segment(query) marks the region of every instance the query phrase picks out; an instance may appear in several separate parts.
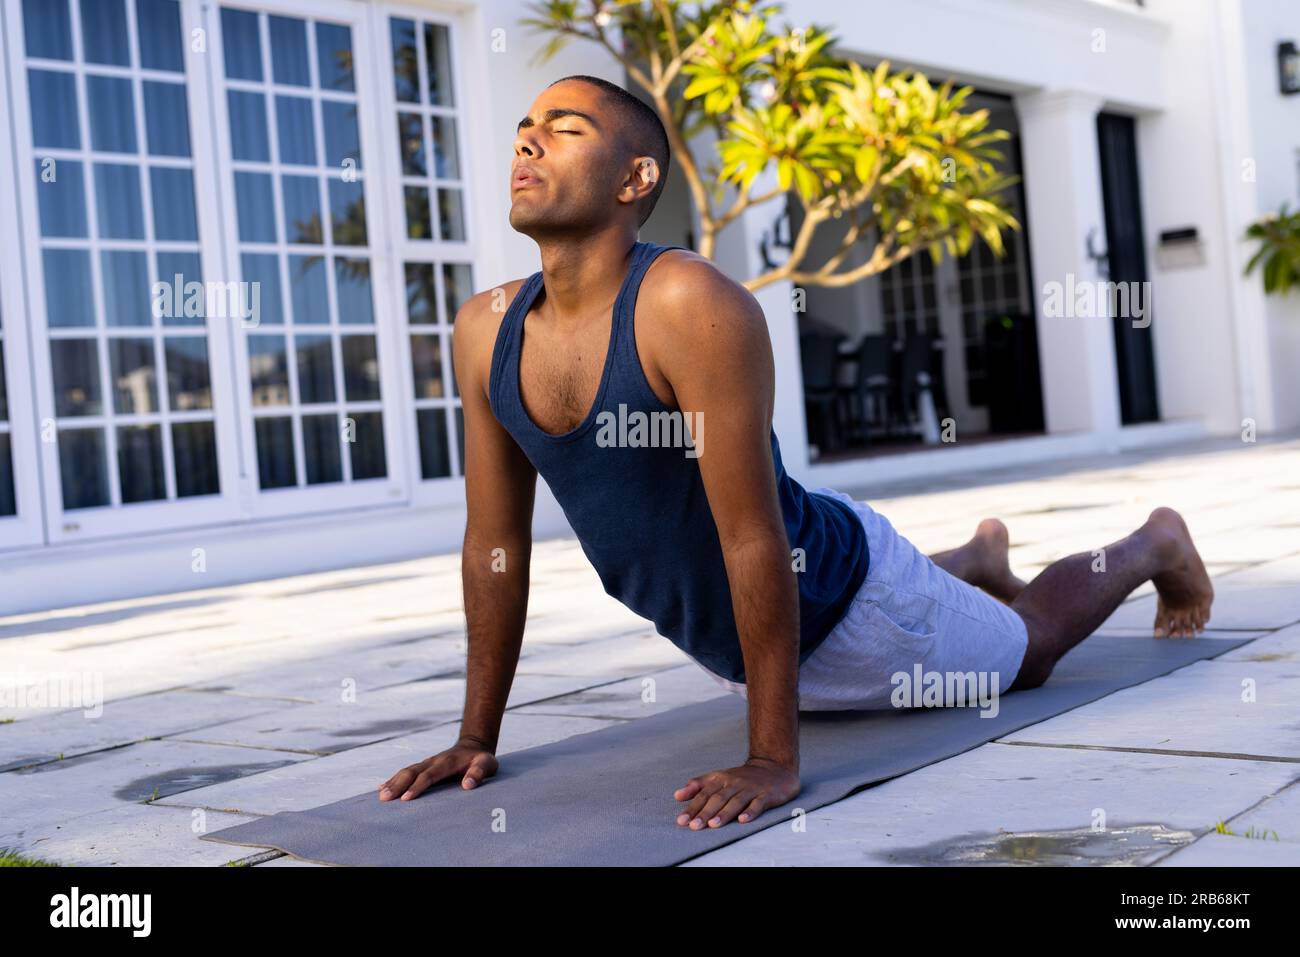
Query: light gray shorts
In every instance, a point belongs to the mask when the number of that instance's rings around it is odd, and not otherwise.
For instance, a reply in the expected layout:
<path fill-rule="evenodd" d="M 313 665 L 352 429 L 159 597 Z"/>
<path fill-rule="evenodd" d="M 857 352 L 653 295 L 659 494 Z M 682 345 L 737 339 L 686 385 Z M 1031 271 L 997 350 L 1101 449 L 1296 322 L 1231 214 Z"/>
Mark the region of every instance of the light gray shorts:
<path fill-rule="evenodd" d="M 917 706 L 977 705 L 969 698 L 976 687 L 1006 692 L 1017 675 L 1029 642 L 1026 627 L 1021 616 L 988 594 L 941 569 L 894 529 L 888 520 L 865 503 L 823 486 L 813 491 L 844 501 L 858 513 L 868 537 L 869 572 L 842 619 L 800 667 L 798 687 L 801 710 L 859 710 Z M 744 696 L 747 688 L 705 669 L 721 685 Z M 929 687 L 934 694 L 925 698 L 924 688 Z"/>

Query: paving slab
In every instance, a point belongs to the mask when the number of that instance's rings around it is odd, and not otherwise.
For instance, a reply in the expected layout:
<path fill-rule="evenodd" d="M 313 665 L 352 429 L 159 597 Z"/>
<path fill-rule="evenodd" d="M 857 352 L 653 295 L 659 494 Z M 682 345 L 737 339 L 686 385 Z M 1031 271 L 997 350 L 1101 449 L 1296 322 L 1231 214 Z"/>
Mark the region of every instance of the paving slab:
<path fill-rule="evenodd" d="M 92 717 L 95 711 L 67 710 L 52 714 L 29 712 L 30 716 L 0 726 L 0 772 L 23 766 L 71 757 L 154 737 L 195 732 L 238 719 L 278 712 L 290 706 L 290 702 L 273 699 L 242 698 L 217 692 L 199 692 L 179 690 L 104 702 L 98 717 Z"/>
<path fill-rule="evenodd" d="M 380 785 L 404 767 L 419 762 L 453 745 L 459 736 L 459 721 L 421 732 L 298 763 L 182 793 L 154 802 L 173 807 L 202 807 L 260 815 L 309 809 L 350 797 L 373 785 L 377 796 Z M 520 715 L 511 710 L 503 718 L 498 757 L 620 723 L 616 720 L 554 715 Z"/>
<path fill-rule="evenodd" d="M 1089 705 L 1006 736 L 1000 741 L 1077 747 L 1136 748 L 1161 751 L 1260 757 L 1289 761 L 1296 774 L 1300 775 L 1300 711 L 1295 707 L 1300 698 L 1300 665 L 1287 662 L 1212 661 L 1198 662 L 1141 685 L 1119 691 Z"/>
<path fill-rule="evenodd" d="M 1300 844 L 1286 843 L 1265 839 L 1254 839 L 1210 833 L 1189 846 L 1179 850 L 1158 862 L 1156 867 L 1300 867 Z"/>
<path fill-rule="evenodd" d="M 1216 629 L 1248 630 L 1279 629 L 1300 622 L 1300 558 L 1294 557 L 1252 566 L 1214 578 L 1215 597 L 1209 624 Z M 1152 594 L 1126 602 L 1104 623 L 1103 628 L 1150 626 L 1155 617 L 1156 597 Z"/>
<path fill-rule="evenodd" d="M 35 824 L 16 834 L 0 835 L 0 845 L 15 848 L 32 857 L 66 866 L 140 866 L 153 867 L 176 866 L 220 866 L 246 856 L 243 849 L 228 846 L 217 852 L 215 842 L 199 840 L 201 834 L 253 820 L 254 816 L 159 806 L 155 804 L 128 804 L 116 808 L 80 816 L 66 821 Z"/>
<path fill-rule="evenodd" d="M 992 742 L 951 759 L 915 771 L 798 818 L 791 815 L 799 800 L 774 811 L 789 821 L 697 858 L 683 866 L 815 866 L 997 864 L 1150 864 L 1294 780 L 1297 767 L 1273 763 L 1122 752 L 1016 748 Z"/>

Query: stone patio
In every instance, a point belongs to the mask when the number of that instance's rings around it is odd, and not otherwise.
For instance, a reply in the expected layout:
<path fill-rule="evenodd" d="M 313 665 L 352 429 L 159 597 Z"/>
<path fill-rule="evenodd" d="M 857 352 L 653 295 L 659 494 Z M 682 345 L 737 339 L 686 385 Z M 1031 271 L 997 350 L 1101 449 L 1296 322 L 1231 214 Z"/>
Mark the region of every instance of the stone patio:
<path fill-rule="evenodd" d="M 1026 579 L 1060 556 L 1101 546 L 1133 529 L 1158 504 L 1183 511 L 1215 579 L 1217 599 L 1209 636 L 1255 637 L 1237 650 L 1115 694 L 808 814 L 804 830 L 782 823 L 689 862 L 692 866 L 769 864 L 1125 863 L 1147 865 L 1300 865 L 1300 439 L 1254 444 L 1216 440 L 1183 447 L 886 487 L 844 489 L 869 501 L 927 553 L 960 544 L 983 516 L 998 515 L 1011 528 L 1014 570 Z M 79 710 L 1 709 L 0 764 L 0 845 L 63 864 L 314 866 L 277 854 L 198 840 L 198 834 L 280 811 L 311 808 L 379 786 L 391 773 L 454 742 L 463 690 L 464 638 L 457 555 L 0 619 L 1 673 L 102 673 L 104 714 L 90 720 Z M 528 631 L 501 738 L 502 755 L 726 693 L 647 623 L 606 596 L 574 539 L 536 543 Z M 1147 586 L 1120 608 L 1103 630 L 1138 637 L 1149 633 L 1155 597 Z M 646 678 L 654 678 L 654 701 L 643 701 Z"/>

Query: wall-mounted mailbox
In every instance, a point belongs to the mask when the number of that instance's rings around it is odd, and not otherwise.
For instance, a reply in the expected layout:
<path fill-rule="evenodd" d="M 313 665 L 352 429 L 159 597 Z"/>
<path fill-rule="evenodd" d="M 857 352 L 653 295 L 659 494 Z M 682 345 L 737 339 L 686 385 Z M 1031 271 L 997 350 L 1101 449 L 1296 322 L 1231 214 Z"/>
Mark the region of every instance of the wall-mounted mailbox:
<path fill-rule="evenodd" d="M 1300 51 L 1294 41 L 1286 41 L 1278 43 L 1277 52 L 1280 90 L 1283 95 L 1291 95 L 1300 94 Z"/>

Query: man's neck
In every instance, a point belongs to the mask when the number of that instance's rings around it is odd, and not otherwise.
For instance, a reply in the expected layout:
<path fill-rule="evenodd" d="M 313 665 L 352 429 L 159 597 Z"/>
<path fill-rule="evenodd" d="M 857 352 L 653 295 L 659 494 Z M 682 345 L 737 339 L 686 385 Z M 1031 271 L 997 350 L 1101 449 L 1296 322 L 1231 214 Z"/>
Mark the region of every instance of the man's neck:
<path fill-rule="evenodd" d="M 569 320 L 582 322 L 596 310 L 605 311 L 617 296 L 626 275 L 635 238 L 630 241 L 622 231 L 608 231 L 579 237 L 552 238 L 539 240 L 545 296 L 543 307 L 550 317 L 563 323 Z"/>

